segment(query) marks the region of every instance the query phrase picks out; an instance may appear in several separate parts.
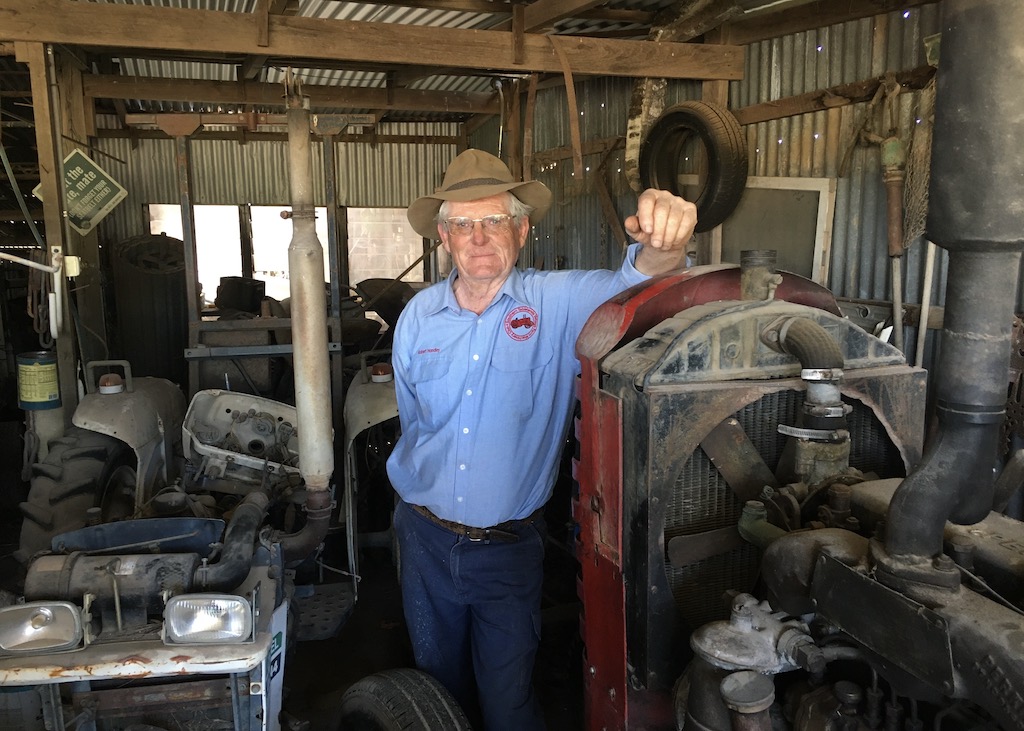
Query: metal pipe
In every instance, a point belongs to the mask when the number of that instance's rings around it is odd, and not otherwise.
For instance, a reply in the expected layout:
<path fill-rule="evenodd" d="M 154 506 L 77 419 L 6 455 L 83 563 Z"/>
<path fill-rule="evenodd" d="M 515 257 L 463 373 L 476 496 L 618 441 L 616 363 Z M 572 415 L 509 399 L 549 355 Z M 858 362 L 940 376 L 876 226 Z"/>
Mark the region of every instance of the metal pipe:
<path fill-rule="evenodd" d="M 180 213 L 182 222 L 182 235 L 184 255 L 190 266 L 185 269 L 193 275 L 186 278 L 187 308 L 187 318 L 189 323 L 197 323 L 201 319 L 199 297 L 198 282 L 195 275 L 198 271 L 194 211 L 192 201 L 192 178 L 190 140 L 186 135 L 175 135 L 175 165 L 179 196 Z M 190 388 L 194 390 L 198 389 L 198 384 L 190 384 Z"/>
<path fill-rule="evenodd" d="M 323 251 L 315 230 L 309 112 L 296 85 L 291 88 L 288 99 L 289 184 L 292 202 L 293 235 L 289 248 L 289 260 L 294 380 L 299 439 L 299 468 L 307 489 L 307 522 L 300 532 L 282 540 L 286 556 L 317 546 L 326 534 L 330 510 L 329 482 L 334 469 L 334 459 L 326 303 L 324 280 Z"/>
<path fill-rule="evenodd" d="M 965 0 L 943 6 L 942 56 L 938 75 L 926 237 L 950 251 L 946 311 L 936 388 L 938 428 L 920 466 L 897 488 L 888 513 L 885 548 L 889 573 L 913 575 L 925 583 L 940 582 L 937 572 L 914 572 L 941 552 L 945 521 L 967 525 L 983 518 L 992 507 L 996 447 L 1006 399 L 1013 310 L 1023 243 L 1020 227 L 1019 201 L 1024 199 L 1024 183 L 1017 160 L 1006 154 L 1024 134 L 1024 99 L 1015 90 L 1024 71 L 1024 39 L 1015 31 L 1024 25 L 1024 4 L 1014 0 Z M 984 124 L 978 124 L 978 109 L 985 109 Z M 1003 49 L 997 59 L 989 52 L 991 48 Z"/>
<path fill-rule="evenodd" d="M 773 250 L 745 250 L 741 252 L 740 298 L 746 301 L 750 300 L 763 301 L 772 299 L 775 287 L 782 281 L 782 277 L 776 273 L 777 252 Z"/>
<path fill-rule="evenodd" d="M 326 213 L 328 237 L 328 249 L 330 272 L 330 313 L 332 317 L 340 317 L 341 299 L 341 281 L 349 282 L 349 266 L 347 245 L 340 247 L 337 194 L 337 169 L 335 157 L 337 135 L 323 135 L 321 143 L 325 178 L 325 193 L 327 200 Z"/>
<path fill-rule="evenodd" d="M 934 276 L 934 266 L 937 248 L 931 241 L 925 240 L 926 248 L 926 258 L 922 284 L 921 303 L 914 363 L 918 367 L 923 367 L 924 354 L 931 304 L 931 293 Z"/>
<path fill-rule="evenodd" d="M 20 264 L 25 266 L 31 268 L 48 273 L 58 273 L 62 268 L 60 264 L 48 265 L 18 256 L 0 252 L 0 260 L 5 260 Z"/>
<path fill-rule="evenodd" d="M 17 180 L 9 160 L 5 147 L 0 142 L 0 161 L 2 161 L 5 172 L 8 178 L 26 222 L 34 239 L 40 247 L 45 247 L 42 237 L 37 228 L 18 185 Z M 34 263 L 27 266 L 36 266 Z M 10 255 L 4 255 L 5 258 Z"/>
<path fill-rule="evenodd" d="M 991 252 L 951 251 L 945 327 L 942 333 L 942 347 L 936 370 L 940 374 L 936 387 L 937 435 L 929 445 L 921 465 L 909 475 L 895 492 L 889 511 L 886 546 L 890 555 L 930 557 L 941 553 L 945 521 L 968 525 L 982 519 L 992 508 L 999 431 L 1005 411 L 1014 298 L 1006 293 L 1015 291 L 1021 256 L 1019 252 Z"/>

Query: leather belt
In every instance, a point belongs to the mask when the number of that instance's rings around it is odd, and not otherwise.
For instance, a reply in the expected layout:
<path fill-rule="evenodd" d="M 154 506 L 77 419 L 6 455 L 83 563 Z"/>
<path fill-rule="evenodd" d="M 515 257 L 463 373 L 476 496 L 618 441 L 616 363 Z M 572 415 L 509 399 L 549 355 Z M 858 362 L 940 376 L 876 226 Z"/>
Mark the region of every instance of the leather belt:
<path fill-rule="evenodd" d="M 537 510 L 529 516 L 523 519 L 506 521 L 491 527 L 483 528 L 468 526 L 441 518 L 437 516 L 424 506 L 408 503 L 411 508 L 437 525 L 458 535 L 466 537 L 472 542 L 481 542 L 486 544 L 492 542 L 514 543 L 519 541 L 520 537 L 515 531 L 532 523 L 542 515 L 543 507 Z"/>

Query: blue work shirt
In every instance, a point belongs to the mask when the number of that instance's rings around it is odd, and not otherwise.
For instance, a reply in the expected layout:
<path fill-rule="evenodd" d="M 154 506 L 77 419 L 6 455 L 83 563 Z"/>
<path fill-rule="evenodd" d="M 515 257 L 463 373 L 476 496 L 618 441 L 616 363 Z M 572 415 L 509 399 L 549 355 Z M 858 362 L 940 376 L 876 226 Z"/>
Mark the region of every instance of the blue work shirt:
<path fill-rule="evenodd" d="M 393 363 L 402 434 L 387 464 L 389 477 L 398 494 L 408 503 L 425 506 L 439 517 L 478 528 L 528 516 L 550 499 L 570 417 L 578 366 L 574 343 L 591 312 L 610 297 L 649 278 L 633 266 L 640 244 L 632 244 L 619 271 L 543 271 L 514 269 L 486 310 L 480 315 L 460 307 L 451 288 L 457 273 L 417 294 L 400 315 L 394 336 Z"/>

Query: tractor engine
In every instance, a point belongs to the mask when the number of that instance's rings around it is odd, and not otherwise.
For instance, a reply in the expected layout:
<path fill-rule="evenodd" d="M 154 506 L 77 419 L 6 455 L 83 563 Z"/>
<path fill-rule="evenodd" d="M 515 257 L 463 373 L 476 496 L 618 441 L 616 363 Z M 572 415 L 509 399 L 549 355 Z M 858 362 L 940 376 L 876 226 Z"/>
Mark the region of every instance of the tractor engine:
<path fill-rule="evenodd" d="M 1024 71 L 1023 42 L 1014 30 L 1024 25 L 1024 5 L 1013 0 L 953 0 L 945 4 L 926 235 L 949 253 L 942 345 L 927 393 L 924 372 L 905 365 L 902 354 L 841 318 L 829 294 L 801 279 L 774 272 L 764 253 L 748 252 L 740 269 L 700 267 L 626 293 L 596 311 L 577 342 L 582 364 L 579 499 L 574 511 L 580 528 L 588 728 L 791 731 L 883 729 L 898 731 L 1024 728 L 1024 562 L 1024 523 L 1003 514 L 1010 496 L 1021 488 L 1024 450 L 1003 456 L 1014 315 L 1022 248 L 1020 204 L 1024 191 L 1019 161 L 1007 153 L 1024 134 L 1024 102 L 1014 88 Z M 933 421 L 925 441 L 925 400 L 932 402 Z M 994 60 L 992 46 L 1011 51 Z"/>

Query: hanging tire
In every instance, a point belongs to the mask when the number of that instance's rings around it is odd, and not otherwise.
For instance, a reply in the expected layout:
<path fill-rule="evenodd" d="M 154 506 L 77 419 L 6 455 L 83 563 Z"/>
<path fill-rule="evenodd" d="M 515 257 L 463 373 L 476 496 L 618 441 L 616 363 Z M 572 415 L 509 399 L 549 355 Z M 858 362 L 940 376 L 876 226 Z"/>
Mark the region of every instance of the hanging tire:
<path fill-rule="evenodd" d="M 698 218 L 696 232 L 708 231 L 722 223 L 735 209 L 742 195 L 747 180 L 747 154 L 744 134 L 737 120 L 728 109 L 712 103 L 690 101 L 675 105 L 664 111 L 648 132 L 641 146 L 639 161 L 640 178 L 644 188 L 658 188 L 682 196 L 678 175 L 685 170 L 682 158 L 686 151 L 688 142 L 697 134 L 705 149 L 707 156 L 707 173 L 703 180 L 700 192 L 694 201 Z"/>
<path fill-rule="evenodd" d="M 14 555 L 24 565 L 37 552 L 50 549 L 54 535 L 84 527 L 89 508 L 97 507 L 104 522 L 128 517 L 134 508 L 135 473 L 133 452 L 126 444 L 114 438 L 72 426 L 64 436 L 52 442 L 48 454 L 42 462 L 32 465 L 32 476 L 27 500 L 19 506 L 24 517 L 18 549 Z"/>
<path fill-rule="evenodd" d="M 390 670 L 371 675 L 356 682 L 344 694 L 342 699 L 339 731 L 469 731 L 471 727 L 465 715 L 449 692 L 434 678 L 419 670 L 404 668 Z"/>

